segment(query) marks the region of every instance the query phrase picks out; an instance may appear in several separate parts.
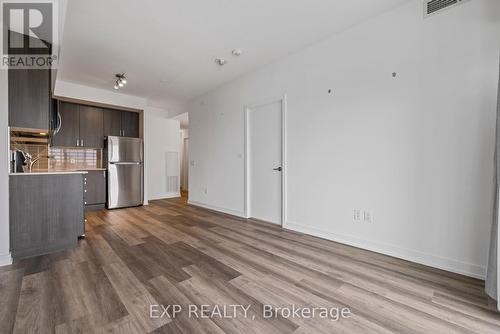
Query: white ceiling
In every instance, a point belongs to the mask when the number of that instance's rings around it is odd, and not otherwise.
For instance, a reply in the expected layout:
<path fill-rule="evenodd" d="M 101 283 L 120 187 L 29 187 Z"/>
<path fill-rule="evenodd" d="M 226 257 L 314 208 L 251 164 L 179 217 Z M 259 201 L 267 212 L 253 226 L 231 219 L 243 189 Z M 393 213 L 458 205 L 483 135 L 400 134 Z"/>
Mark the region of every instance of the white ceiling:
<path fill-rule="evenodd" d="M 297 51 L 317 41 L 410 0 L 202 0 L 70 0 L 68 4 L 58 79 L 91 86 L 113 90 L 113 74 L 126 71 L 130 83 L 119 92 L 147 98 L 155 105 L 165 107 L 170 101 L 181 102 L 200 95 L 224 83 L 275 60 Z M 215 66 L 214 59 L 218 57 L 228 58 L 229 62 L 225 67 Z M 243 55 L 237 59 L 230 54 L 233 48 L 243 49 Z"/>

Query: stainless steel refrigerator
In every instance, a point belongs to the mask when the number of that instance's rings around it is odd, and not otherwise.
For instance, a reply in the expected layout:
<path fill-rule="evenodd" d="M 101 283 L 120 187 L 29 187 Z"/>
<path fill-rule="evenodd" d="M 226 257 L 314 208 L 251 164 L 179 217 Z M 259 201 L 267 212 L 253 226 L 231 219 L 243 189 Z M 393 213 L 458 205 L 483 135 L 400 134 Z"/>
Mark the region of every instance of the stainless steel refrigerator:
<path fill-rule="evenodd" d="M 107 181 L 107 200 L 106 207 L 110 209 L 143 205 L 144 186 L 143 143 L 141 139 L 124 137 L 110 136 L 106 138 L 105 153 L 105 157 L 107 161 L 108 176 Z"/>

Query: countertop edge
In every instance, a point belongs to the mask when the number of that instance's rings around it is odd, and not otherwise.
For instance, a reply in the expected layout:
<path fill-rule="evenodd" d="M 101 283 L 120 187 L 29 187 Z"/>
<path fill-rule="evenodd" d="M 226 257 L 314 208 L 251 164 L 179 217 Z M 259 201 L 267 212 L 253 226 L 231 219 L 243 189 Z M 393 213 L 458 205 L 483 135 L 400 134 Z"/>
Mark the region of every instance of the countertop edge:
<path fill-rule="evenodd" d="M 22 173 L 9 173 L 9 176 L 23 176 L 42 175 L 61 175 L 84 174 L 88 174 L 88 171 L 68 171 L 66 172 L 62 171 L 60 172 L 42 172 Z"/>

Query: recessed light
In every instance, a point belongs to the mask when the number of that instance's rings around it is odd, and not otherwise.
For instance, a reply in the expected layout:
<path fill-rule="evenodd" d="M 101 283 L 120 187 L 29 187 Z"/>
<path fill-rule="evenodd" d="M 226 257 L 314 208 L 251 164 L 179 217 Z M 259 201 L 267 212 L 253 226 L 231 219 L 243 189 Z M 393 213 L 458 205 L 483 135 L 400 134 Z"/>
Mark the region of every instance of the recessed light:
<path fill-rule="evenodd" d="M 225 59 L 220 58 L 216 58 L 215 61 L 216 64 L 220 66 L 223 66 L 227 64 L 227 60 Z"/>
<path fill-rule="evenodd" d="M 240 49 L 233 49 L 232 51 L 232 55 L 236 57 L 240 56 L 242 54 L 242 50 Z"/>

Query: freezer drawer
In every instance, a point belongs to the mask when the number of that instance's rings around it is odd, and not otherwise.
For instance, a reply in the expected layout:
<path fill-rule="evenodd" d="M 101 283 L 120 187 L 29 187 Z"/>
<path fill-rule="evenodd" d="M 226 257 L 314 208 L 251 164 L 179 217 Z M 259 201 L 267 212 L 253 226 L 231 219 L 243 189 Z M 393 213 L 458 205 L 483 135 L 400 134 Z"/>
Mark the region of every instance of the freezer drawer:
<path fill-rule="evenodd" d="M 108 167 L 108 191 L 107 208 L 111 209 L 134 206 L 138 206 L 143 204 L 143 167 L 142 163 L 110 163 Z"/>

